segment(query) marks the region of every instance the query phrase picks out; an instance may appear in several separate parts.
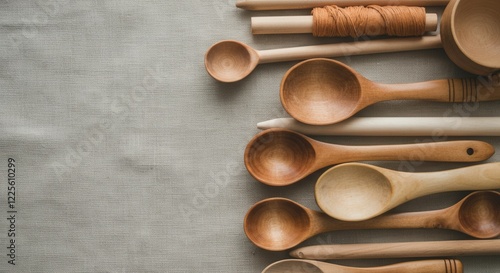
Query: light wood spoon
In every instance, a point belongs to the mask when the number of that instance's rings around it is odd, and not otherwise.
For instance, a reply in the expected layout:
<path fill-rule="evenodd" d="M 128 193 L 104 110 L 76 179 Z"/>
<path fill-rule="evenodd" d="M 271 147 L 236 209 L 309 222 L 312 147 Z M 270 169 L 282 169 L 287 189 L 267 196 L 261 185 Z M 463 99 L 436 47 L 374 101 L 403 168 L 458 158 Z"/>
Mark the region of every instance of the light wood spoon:
<path fill-rule="evenodd" d="M 367 229 L 391 229 L 414 228 L 437 228 L 455 230 L 469 235 L 476 238 L 496 238 L 500 233 L 500 194 L 495 191 L 479 191 L 470 194 L 454 205 L 444 209 L 429 211 L 386 214 L 365 221 L 351 222 L 341 221 L 330 217 L 324 213 L 309 209 L 291 200 L 284 198 L 271 198 L 260 201 L 250 208 L 244 219 L 244 229 L 247 236 L 254 244 L 266 250 L 277 251 L 285 250 L 294 247 L 300 243 L 320 233 L 342 230 Z"/>
<path fill-rule="evenodd" d="M 279 49 L 264 50 L 258 51 L 241 42 L 230 40 L 221 41 L 211 46 L 205 55 L 205 68 L 210 75 L 217 80 L 223 82 L 236 82 L 248 76 L 255 68 L 258 64 L 289 61 L 301 60 L 318 57 L 337 57 L 379 53 L 396 52 L 440 48 L 442 47 L 439 34 L 436 36 L 429 36 L 405 38 L 398 38 L 351 42 L 287 48 Z"/>
<path fill-rule="evenodd" d="M 263 270 L 262 273 L 280 273 L 284 272 L 293 273 L 403 273 L 463 273 L 463 264 L 458 260 L 451 259 L 431 260 L 426 260 L 405 262 L 383 266 L 365 268 L 344 266 L 312 260 L 287 259 L 276 262 L 270 265 Z"/>
<path fill-rule="evenodd" d="M 331 59 L 311 59 L 302 62 L 289 69 L 283 78 L 280 89 L 280 96 L 283 107 L 294 118 L 304 123 L 314 125 L 324 125 L 336 123 L 347 119 L 366 107 L 378 102 L 390 100 L 427 100 L 445 102 L 470 102 L 500 100 L 500 84 L 487 86 L 475 78 L 463 79 L 448 79 L 406 84 L 383 84 L 370 81 L 345 64 Z M 493 88 L 493 91 L 486 88 Z"/>
<path fill-rule="evenodd" d="M 496 162 L 444 171 L 420 173 L 412 173 L 396 171 L 361 163 L 349 163 L 336 166 L 326 171 L 318 180 L 315 187 L 315 195 L 318 206 L 327 214 L 335 218 L 347 221 L 359 221 L 369 219 L 379 215 L 403 203 L 418 197 L 440 192 L 495 189 L 500 188 L 500 162 Z M 460 223 L 467 226 L 466 222 Z"/>
<path fill-rule="evenodd" d="M 458 162 L 474 162 L 484 160 L 494 155 L 494 147 L 487 143 L 480 141 L 450 141 L 426 143 L 394 145 L 350 146 L 325 143 L 314 140 L 304 135 L 285 129 L 268 129 L 257 134 L 248 144 L 245 150 L 244 157 L 245 166 L 251 175 L 260 182 L 273 186 L 284 186 L 297 182 L 315 171 L 328 166 L 346 162 L 370 160 L 412 160 Z"/>

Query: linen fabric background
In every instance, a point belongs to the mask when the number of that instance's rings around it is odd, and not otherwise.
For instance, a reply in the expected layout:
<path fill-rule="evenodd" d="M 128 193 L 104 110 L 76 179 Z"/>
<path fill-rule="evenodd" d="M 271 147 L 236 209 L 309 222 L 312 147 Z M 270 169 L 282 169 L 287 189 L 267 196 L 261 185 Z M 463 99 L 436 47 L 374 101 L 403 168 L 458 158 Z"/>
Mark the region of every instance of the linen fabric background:
<path fill-rule="evenodd" d="M 290 198 L 316 210 L 313 194 L 314 183 L 322 172 L 317 172 L 301 182 L 285 188 L 272 188 L 256 182 L 247 172 L 243 163 L 243 152 L 248 141 L 258 132 L 256 122 L 287 116 L 279 101 L 278 90 L 282 76 L 295 62 L 261 65 L 245 81 L 229 84 L 218 83 L 206 73 L 203 61 L 206 50 L 215 42 L 225 39 L 240 40 L 258 49 L 266 49 L 343 41 L 351 39 L 322 39 L 304 35 L 251 36 L 250 16 L 307 14 L 309 11 L 253 12 L 238 10 L 234 1 L 221 0 L 149 1 L 111 0 L 99 1 L 35 0 L 0 0 L 0 7 L 0 196 L 0 272 L 259 272 L 272 262 L 288 257 L 285 252 L 273 253 L 259 249 L 248 241 L 243 231 L 243 217 L 250 206 L 261 199 L 277 196 Z M 454 65 L 441 49 L 402 53 L 338 58 L 371 80 L 388 83 L 414 82 L 450 77 L 470 76 Z M 357 116 L 434 116 L 441 117 L 498 116 L 498 102 L 471 105 L 400 101 L 379 103 L 361 112 Z M 471 239 L 457 232 L 438 230 L 381 230 L 377 231 L 344 231 L 319 235 L 301 245 L 465 239 Z M 395 210 L 406 211 L 444 208 L 460 200 L 468 191 L 432 195 L 412 201 Z M 323 137 L 317 139 L 334 143 L 355 145 L 423 142 L 433 138 L 397 137 Z M 415 171 L 430 171 L 461 167 L 469 164 L 409 162 L 370 162 L 388 168 Z M 461 257 L 467 273 L 497 273 L 500 269 L 500 262 L 496 257 Z M 15 160 L 16 179 L 14 208 L 8 208 L 8 158 Z M 380 259 L 336 261 L 343 265 L 370 266 L 406 261 L 411 259 Z M 10 239 L 15 239 L 15 265 L 9 264 L 11 248 Z M 499 139 L 492 137 L 475 137 L 489 142 L 500 148 Z M 8 237 L 14 221 L 15 237 Z M 488 162 L 498 161 L 500 156 L 495 154 Z M 428 9 L 440 13 L 441 8 Z"/>

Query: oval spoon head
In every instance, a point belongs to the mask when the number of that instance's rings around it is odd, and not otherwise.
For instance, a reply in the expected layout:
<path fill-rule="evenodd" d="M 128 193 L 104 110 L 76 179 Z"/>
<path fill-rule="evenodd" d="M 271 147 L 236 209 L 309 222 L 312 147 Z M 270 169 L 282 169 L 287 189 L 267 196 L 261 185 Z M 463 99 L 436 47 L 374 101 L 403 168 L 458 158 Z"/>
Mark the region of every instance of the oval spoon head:
<path fill-rule="evenodd" d="M 250 174 L 259 181 L 265 184 L 273 186 L 283 186 L 291 184 L 301 179 L 311 173 L 314 166 L 316 154 L 315 149 L 305 136 L 285 129 L 270 129 L 257 134 L 249 143 L 246 148 L 244 156 L 245 165 Z"/>
<path fill-rule="evenodd" d="M 308 213 L 308 209 L 288 199 L 282 198 L 271 198 L 260 201 L 250 208 L 244 219 L 244 231 L 248 238 L 256 245 L 266 250 L 277 251 L 285 250 L 293 247 L 310 237 L 311 217 Z"/>
<path fill-rule="evenodd" d="M 477 238 L 492 238 L 500 235 L 500 193 L 495 191 L 479 191 L 477 192 L 473 192 L 462 200 L 458 214 L 460 223 L 465 232 Z"/>
<path fill-rule="evenodd" d="M 310 59 L 297 64 L 287 71 L 281 83 L 280 92 L 281 103 L 286 111 L 294 118 L 304 123 L 314 125 L 323 125 L 336 123 L 348 118 L 364 107 L 360 103 L 362 90 L 360 82 L 361 76 L 351 68 L 337 61 L 329 59 Z"/>
<path fill-rule="evenodd" d="M 335 218 L 346 221 L 359 221 L 368 219 L 383 213 L 390 204 L 393 196 L 393 186 L 389 178 L 373 166 L 359 163 L 348 163 L 346 164 L 338 165 L 326 171 L 318 180 L 315 187 L 315 196 L 318 206 L 327 214 Z"/>
<path fill-rule="evenodd" d="M 258 53 L 253 49 L 247 45 L 237 41 L 230 40 L 226 40 L 217 43 L 210 47 L 205 56 L 205 66 L 208 73 L 217 80 L 223 82 L 233 82 L 241 80 L 250 74 L 256 67 L 259 61 Z"/>
<path fill-rule="evenodd" d="M 292 273 L 324 273 L 324 271 L 316 265 L 323 263 L 321 262 L 305 260 L 291 259 L 285 259 L 287 260 L 282 260 L 274 263 L 266 267 L 261 273 L 281 273 L 285 272 Z"/>

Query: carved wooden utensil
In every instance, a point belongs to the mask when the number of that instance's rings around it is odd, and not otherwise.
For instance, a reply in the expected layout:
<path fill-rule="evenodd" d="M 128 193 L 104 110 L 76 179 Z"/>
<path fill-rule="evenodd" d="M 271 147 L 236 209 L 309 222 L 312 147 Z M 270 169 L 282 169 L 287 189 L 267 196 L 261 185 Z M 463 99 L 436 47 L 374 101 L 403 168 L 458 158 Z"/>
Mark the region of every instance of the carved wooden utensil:
<path fill-rule="evenodd" d="M 382 160 L 411 160 L 434 161 L 457 162 L 474 162 L 484 160 L 494 155 L 494 147 L 483 141 L 451 141 L 411 144 L 393 145 L 353 146 L 331 144 L 317 141 L 298 133 L 284 129 L 269 129 L 259 133 L 250 141 L 245 150 L 244 159 L 246 168 L 253 177 L 262 183 L 273 186 L 285 186 L 296 182 L 317 170 L 328 166 L 347 162 L 371 160 L 375 161 Z"/>

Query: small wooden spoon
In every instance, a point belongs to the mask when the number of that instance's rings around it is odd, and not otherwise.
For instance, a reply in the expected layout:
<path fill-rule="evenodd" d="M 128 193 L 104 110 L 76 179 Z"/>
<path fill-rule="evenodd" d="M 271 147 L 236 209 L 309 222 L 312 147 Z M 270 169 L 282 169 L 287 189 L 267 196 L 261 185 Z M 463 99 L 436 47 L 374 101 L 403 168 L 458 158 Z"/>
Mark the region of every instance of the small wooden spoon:
<path fill-rule="evenodd" d="M 254 244 L 266 250 L 277 251 L 289 249 L 318 234 L 331 231 L 361 229 L 389 229 L 412 228 L 437 228 L 455 230 L 477 238 L 494 238 L 500 234 L 500 215 L 498 211 L 500 207 L 500 193 L 493 191 L 479 191 L 470 194 L 454 205 L 445 209 L 431 211 L 388 214 L 364 221 L 354 222 L 341 221 L 330 217 L 324 213 L 309 209 L 291 200 L 283 198 L 273 198 L 262 200 L 250 208 L 244 219 L 244 229 L 247 236 Z"/>
<path fill-rule="evenodd" d="M 248 76 L 255 68 L 258 64 L 300 60 L 318 57 L 336 57 L 378 53 L 397 52 L 438 48 L 442 47 L 439 34 L 436 36 L 431 36 L 385 39 L 332 44 L 319 45 L 267 50 L 258 51 L 243 43 L 232 40 L 227 40 L 219 42 L 210 47 L 205 56 L 205 66 L 208 73 L 217 80 L 223 82 L 236 82 Z"/>
<path fill-rule="evenodd" d="M 319 178 L 315 188 L 315 195 L 318 206 L 327 214 L 335 218 L 347 221 L 359 221 L 369 219 L 385 212 L 403 203 L 421 196 L 437 193 L 451 191 L 479 190 L 494 189 L 500 188 L 500 162 L 497 162 L 444 171 L 421 173 L 410 173 L 396 171 L 361 163 L 350 163 L 339 165 L 329 169 Z M 467 209 L 460 217 L 461 224 L 468 229 L 473 228 L 471 224 L 474 221 L 466 221 L 462 218 L 467 214 Z M 469 208 L 466 202 L 465 208 Z"/>
<path fill-rule="evenodd" d="M 263 270 L 262 273 L 280 273 L 284 272 L 295 273 L 399 273 L 403 272 L 408 273 L 459 273 L 463 272 L 463 264 L 458 260 L 449 259 L 431 260 L 425 260 L 399 263 L 390 265 L 366 268 L 350 267 L 317 261 L 309 260 L 288 259 L 276 262 L 270 265 Z"/>
<path fill-rule="evenodd" d="M 472 162 L 484 160 L 492 156 L 494 152 L 494 147 L 487 143 L 480 141 L 450 141 L 427 143 L 395 145 L 350 146 L 331 144 L 317 141 L 298 133 L 284 129 L 268 129 L 256 135 L 247 145 L 244 156 L 245 165 L 250 174 L 259 181 L 265 184 L 273 186 L 285 186 L 296 182 L 317 170 L 328 166 L 346 162 L 369 160 L 410 160 L 435 161 L 460 162 Z"/>
<path fill-rule="evenodd" d="M 345 64 L 331 59 L 311 59 L 302 62 L 290 68 L 283 78 L 280 89 L 280 97 L 284 108 L 294 118 L 304 123 L 314 125 L 324 125 L 336 123 L 346 119 L 368 106 L 381 101 L 406 99 L 427 100 L 446 102 L 470 102 L 500 100 L 500 85 L 493 85 L 488 88 L 494 88 L 494 92 L 489 90 L 475 78 L 465 79 L 449 79 L 407 84 L 381 84 L 370 81 Z"/>

